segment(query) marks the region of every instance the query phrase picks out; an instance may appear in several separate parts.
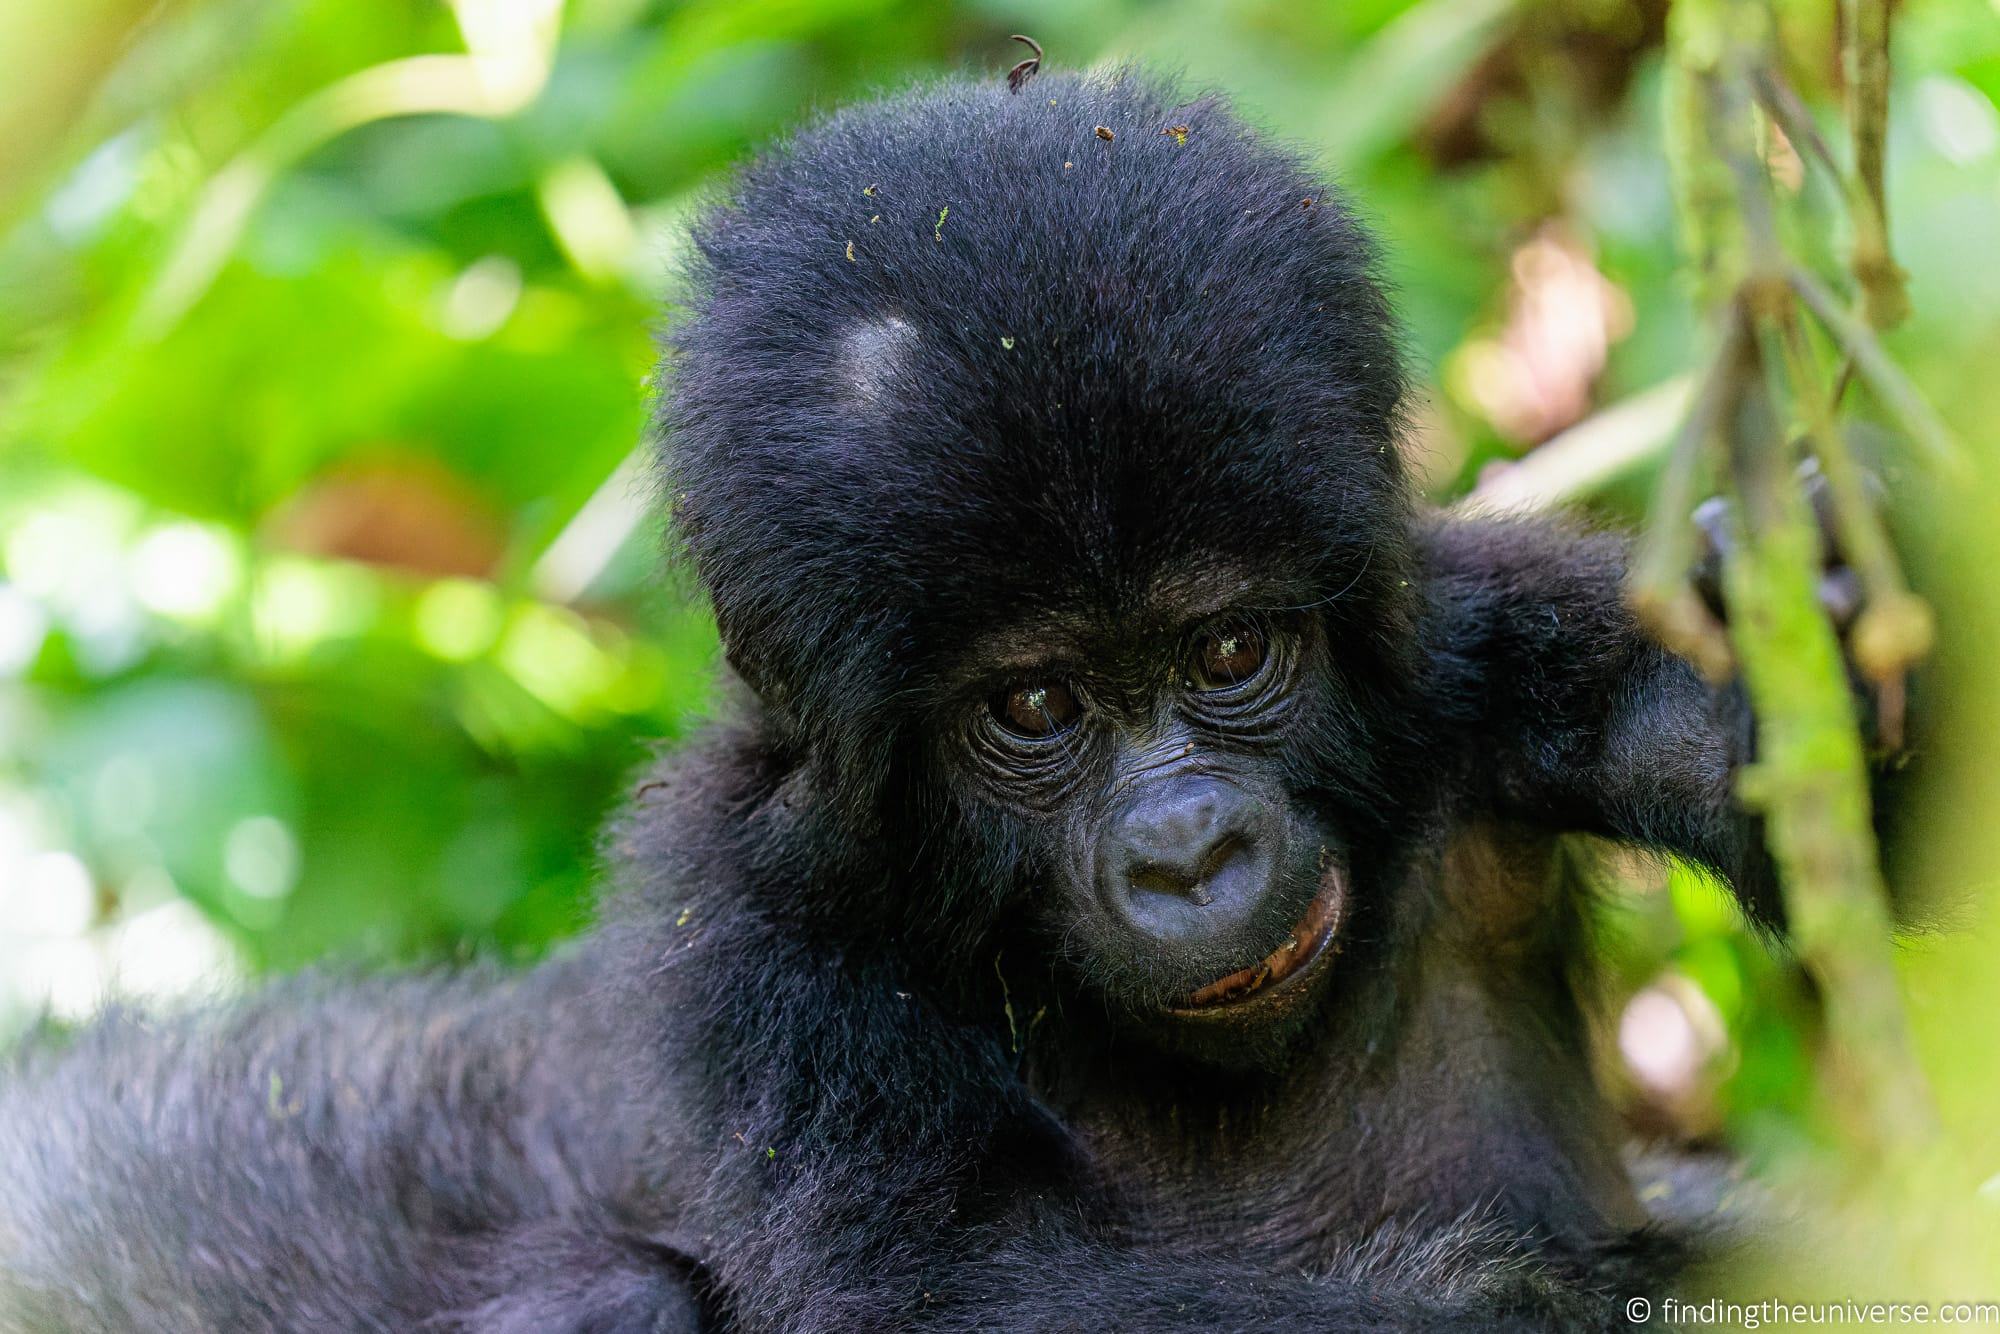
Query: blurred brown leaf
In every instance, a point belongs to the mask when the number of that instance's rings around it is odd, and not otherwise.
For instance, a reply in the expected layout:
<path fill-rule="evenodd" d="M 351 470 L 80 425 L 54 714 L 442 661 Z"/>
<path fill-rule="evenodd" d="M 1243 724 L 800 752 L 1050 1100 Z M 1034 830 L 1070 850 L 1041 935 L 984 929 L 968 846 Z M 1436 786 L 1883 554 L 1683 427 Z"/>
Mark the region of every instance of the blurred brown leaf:
<path fill-rule="evenodd" d="M 452 575 L 482 577 L 492 573 L 505 549 L 505 527 L 496 509 L 463 480 L 430 460 L 403 457 L 348 466 L 310 484 L 269 519 L 264 532 L 272 544 L 304 553 L 394 567 L 429 576 Z"/>

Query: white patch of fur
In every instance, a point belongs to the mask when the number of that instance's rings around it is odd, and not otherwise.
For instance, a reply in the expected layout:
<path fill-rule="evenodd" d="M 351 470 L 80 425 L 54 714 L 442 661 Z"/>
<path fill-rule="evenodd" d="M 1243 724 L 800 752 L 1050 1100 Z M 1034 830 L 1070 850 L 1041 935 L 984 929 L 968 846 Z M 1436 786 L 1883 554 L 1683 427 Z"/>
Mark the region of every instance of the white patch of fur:
<path fill-rule="evenodd" d="M 864 403 L 873 404 L 880 402 L 907 365 L 917 341 L 916 331 L 906 322 L 894 315 L 862 324 L 847 334 L 840 343 L 841 377 Z"/>

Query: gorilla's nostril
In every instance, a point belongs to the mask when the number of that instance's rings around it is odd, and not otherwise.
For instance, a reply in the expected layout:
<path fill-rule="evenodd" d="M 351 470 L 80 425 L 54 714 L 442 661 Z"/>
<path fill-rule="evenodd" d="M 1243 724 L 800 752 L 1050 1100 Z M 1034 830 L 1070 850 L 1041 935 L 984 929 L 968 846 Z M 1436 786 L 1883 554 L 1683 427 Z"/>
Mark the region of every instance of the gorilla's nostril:
<path fill-rule="evenodd" d="M 1171 867 L 1153 863 L 1140 863 L 1129 868 L 1125 876 L 1128 892 L 1144 892 L 1189 897 L 1199 903 L 1205 901 L 1198 880 Z"/>
<path fill-rule="evenodd" d="M 1247 840 L 1241 834 L 1229 833 L 1218 839 L 1202 859 L 1197 874 L 1197 887 L 1207 883 L 1219 874 L 1234 860 L 1248 852 Z"/>
<path fill-rule="evenodd" d="M 1253 860 L 1254 856 L 1250 841 L 1234 833 L 1220 837 L 1204 849 L 1198 846 L 1175 859 L 1137 858 L 1127 863 L 1124 875 L 1126 891 L 1131 894 L 1164 894 L 1186 899 L 1198 906 L 1207 906 L 1213 902 L 1219 881 L 1227 880 L 1238 863 Z"/>
<path fill-rule="evenodd" d="M 1195 860 L 1191 870 L 1155 863 L 1144 863 L 1133 866 L 1127 873 L 1127 891 L 1167 894 L 1183 897 L 1197 906 L 1206 907 L 1215 902 L 1217 881 L 1225 877 L 1237 861 L 1250 859 L 1251 851 L 1246 839 L 1234 833 L 1224 835 Z"/>

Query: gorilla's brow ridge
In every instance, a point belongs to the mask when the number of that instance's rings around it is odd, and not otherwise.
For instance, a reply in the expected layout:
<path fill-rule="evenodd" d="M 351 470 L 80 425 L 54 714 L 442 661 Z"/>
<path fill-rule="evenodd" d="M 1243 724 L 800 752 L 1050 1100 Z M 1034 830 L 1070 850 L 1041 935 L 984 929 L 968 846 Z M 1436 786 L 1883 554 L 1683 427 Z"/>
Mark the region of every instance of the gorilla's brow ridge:
<path fill-rule="evenodd" d="M 1116 607 L 1095 607 L 1082 604 L 1042 612 L 975 636 L 962 661 L 973 665 L 971 684 L 984 687 L 990 677 L 1036 670 L 1051 664 L 1085 665 L 1117 656 L 1113 648 L 1139 648 L 1145 640 L 1183 633 L 1195 624 L 1229 611 L 1278 609 L 1297 595 L 1287 582 L 1265 586 L 1228 564 L 1196 564 L 1165 570 L 1146 582 L 1136 602 Z"/>

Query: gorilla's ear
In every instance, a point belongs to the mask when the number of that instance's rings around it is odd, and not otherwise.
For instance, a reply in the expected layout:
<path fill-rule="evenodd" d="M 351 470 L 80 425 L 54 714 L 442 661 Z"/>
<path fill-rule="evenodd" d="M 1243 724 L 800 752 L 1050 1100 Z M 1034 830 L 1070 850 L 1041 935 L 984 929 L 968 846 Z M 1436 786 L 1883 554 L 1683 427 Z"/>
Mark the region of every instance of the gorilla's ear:
<path fill-rule="evenodd" d="M 725 660 L 736 677 L 741 680 L 767 709 L 775 715 L 785 714 L 787 704 L 779 685 L 784 679 L 784 673 L 772 670 L 765 654 L 757 653 L 746 646 L 752 641 L 734 623 L 736 618 L 727 615 L 719 607 L 715 612 L 720 640 Z"/>
<path fill-rule="evenodd" d="M 825 677 L 802 669 L 783 644 L 774 644 L 770 636 L 743 632 L 742 617 L 717 609 L 716 617 L 725 660 L 734 676 L 755 696 L 765 722 L 814 803 L 832 809 L 849 829 L 871 837 L 879 830 L 897 726 L 890 703 L 882 696 L 830 698 L 821 684 Z"/>

